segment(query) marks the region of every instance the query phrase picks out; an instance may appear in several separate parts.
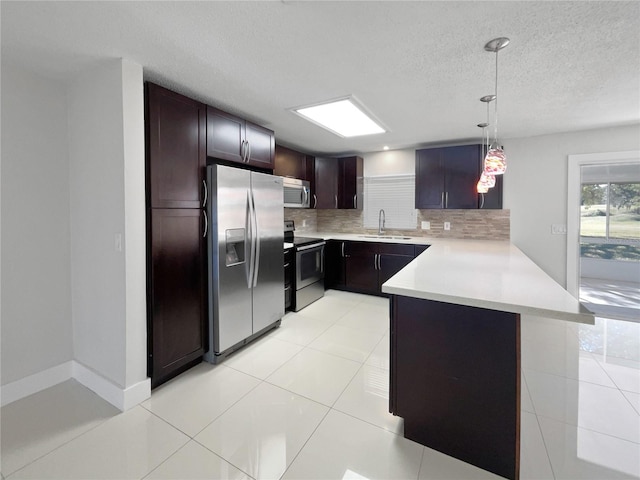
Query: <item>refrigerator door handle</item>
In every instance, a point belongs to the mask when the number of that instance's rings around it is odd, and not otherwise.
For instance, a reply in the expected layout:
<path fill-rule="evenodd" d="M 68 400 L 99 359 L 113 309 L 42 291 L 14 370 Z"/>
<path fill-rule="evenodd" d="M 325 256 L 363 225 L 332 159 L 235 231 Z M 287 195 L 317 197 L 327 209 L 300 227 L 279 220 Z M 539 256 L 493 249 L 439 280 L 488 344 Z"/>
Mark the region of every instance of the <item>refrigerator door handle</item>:
<path fill-rule="evenodd" d="M 207 184 L 205 180 L 202 180 L 203 188 L 203 196 L 204 198 L 202 203 L 202 207 L 205 208 L 207 204 L 208 196 L 208 191 Z"/>
<path fill-rule="evenodd" d="M 207 214 L 206 210 L 202 210 L 203 215 L 204 219 L 204 225 L 203 238 L 206 238 L 208 231 L 208 221 Z"/>
<path fill-rule="evenodd" d="M 259 232 L 259 228 L 257 216 L 255 206 L 255 201 L 254 196 L 252 191 L 251 197 L 253 208 L 254 233 L 255 245 L 254 270 L 253 288 L 257 286 L 258 275 L 260 263 L 260 254 L 261 244 Z"/>
<path fill-rule="evenodd" d="M 247 272 L 247 285 L 249 289 L 251 289 L 254 272 L 254 243 L 253 220 L 253 208 L 251 194 L 250 190 L 247 190 L 247 204 L 245 221 L 246 229 L 246 240 L 249 245 L 249 253 L 246 270 Z"/>

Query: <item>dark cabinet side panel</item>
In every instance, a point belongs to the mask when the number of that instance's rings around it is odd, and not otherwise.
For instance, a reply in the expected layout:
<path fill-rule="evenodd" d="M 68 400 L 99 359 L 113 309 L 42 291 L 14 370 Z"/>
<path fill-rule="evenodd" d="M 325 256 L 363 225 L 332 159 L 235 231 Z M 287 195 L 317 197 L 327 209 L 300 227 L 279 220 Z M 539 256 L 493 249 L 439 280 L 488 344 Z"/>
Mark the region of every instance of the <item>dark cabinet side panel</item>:
<path fill-rule="evenodd" d="M 201 358 L 205 350 L 207 305 L 205 291 L 205 277 L 206 259 L 203 236 L 204 224 L 202 210 L 196 209 L 152 209 L 150 213 L 149 298 L 149 371 L 152 381 L 152 386 L 156 386 L 179 373 Z"/>
<path fill-rule="evenodd" d="M 205 105 L 154 84 L 147 83 L 146 127 L 147 147 L 147 184 L 148 204 L 154 208 L 200 208 L 203 190 L 204 168 L 206 160 L 205 115 Z"/>

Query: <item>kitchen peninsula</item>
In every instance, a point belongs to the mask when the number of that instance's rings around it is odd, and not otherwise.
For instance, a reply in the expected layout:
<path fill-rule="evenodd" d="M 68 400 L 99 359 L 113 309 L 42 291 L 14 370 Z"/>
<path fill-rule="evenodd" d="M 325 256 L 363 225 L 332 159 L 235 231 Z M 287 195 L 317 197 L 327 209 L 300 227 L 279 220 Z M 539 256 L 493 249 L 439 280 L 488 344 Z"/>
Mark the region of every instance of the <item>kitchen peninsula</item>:
<path fill-rule="evenodd" d="M 531 315 L 581 323 L 594 324 L 594 317 L 580 303 L 511 243 L 499 241 L 440 240 L 382 285 L 382 291 L 391 295 L 391 327 L 390 412 L 404 418 L 405 437 L 504 477 L 515 480 L 519 478 L 520 436 L 520 315 Z"/>

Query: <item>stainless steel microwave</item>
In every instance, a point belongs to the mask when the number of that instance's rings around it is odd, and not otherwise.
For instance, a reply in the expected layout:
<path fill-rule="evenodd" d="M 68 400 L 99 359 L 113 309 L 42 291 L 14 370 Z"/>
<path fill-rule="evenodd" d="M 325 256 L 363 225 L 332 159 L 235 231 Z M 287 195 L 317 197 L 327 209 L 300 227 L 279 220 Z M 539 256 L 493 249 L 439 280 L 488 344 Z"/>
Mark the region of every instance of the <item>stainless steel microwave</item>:
<path fill-rule="evenodd" d="M 310 183 L 307 181 L 293 178 L 283 177 L 284 203 L 284 207 L 291 208 L 309 208 L 310 204 Z"/>

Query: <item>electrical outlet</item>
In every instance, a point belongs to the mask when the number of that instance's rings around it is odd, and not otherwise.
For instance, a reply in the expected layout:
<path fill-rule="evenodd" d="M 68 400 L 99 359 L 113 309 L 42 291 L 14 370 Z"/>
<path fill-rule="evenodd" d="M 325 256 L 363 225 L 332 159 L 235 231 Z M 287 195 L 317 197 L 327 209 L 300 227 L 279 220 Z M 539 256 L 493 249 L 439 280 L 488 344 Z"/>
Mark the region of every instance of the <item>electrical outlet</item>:
<path fill-rule="evenodd" d="M 307 225 L 307 220 L 305 219 L 303 219 L 302 224 L 303 227 L 306 227 Z"/>
<path fill-rule="evenodd" d="M 444 222 L 444 229 L 445 231 L 449 231 L 451 227 L 451 226 L 450 222 Z"/>
<path fill-rule="evenodd" d="M 430 230 L 430 222 L 428 221 L 422 221 L 421 224 L 421 229 L 424 230 Z"/>
<path fill-rule="evenodd" d="M 551 233 L 555 235 L 566 235 L 567 233 L 567 229 L 566 224 L 552 224 L 551 227 Z"/>

